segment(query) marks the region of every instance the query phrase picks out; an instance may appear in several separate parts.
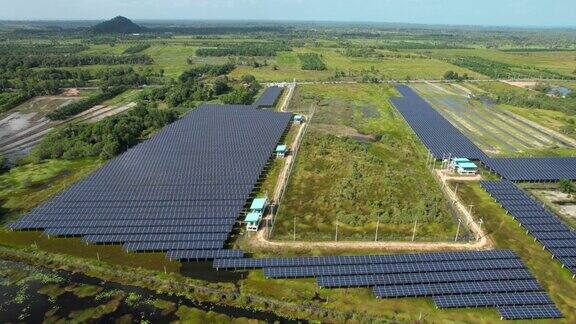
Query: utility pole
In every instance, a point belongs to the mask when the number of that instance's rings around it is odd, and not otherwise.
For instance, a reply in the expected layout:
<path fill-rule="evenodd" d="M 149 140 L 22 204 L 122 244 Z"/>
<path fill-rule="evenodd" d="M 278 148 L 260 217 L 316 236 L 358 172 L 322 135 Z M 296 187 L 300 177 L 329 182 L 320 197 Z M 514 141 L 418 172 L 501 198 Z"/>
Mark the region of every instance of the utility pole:
<path fill-rule="evenodd" d="M 293 241 L 297 240 L 296 239 L 296 220 L 294 215 L 293 222 Z"/>
<path fill-rule="evenodd" d="M 454 241 L 456 242 L 458 240 L 460 228 L 461 226 L 461 222 L 462 222 L 460 218 L 459 221 L 456 234 Z"/>
<path fill-rule="evenodd" d="M 415 219 L 414 227 L 413 230 L 412 241 L 416 240 L 415 239 L 416 231 L 417 222 L 417 219 Z"/>
<path fill-rule="evenodd" d="M 378 240 L 378 232 L 379 228 L 380 218 L 378 218 L 377 223 L 375 235 L 375 242 L 379 241 Z"/>
<path fill-rule="evenodd" d="M 335 237 L 335 241 L 338 241 L 338 218 L 337 216 L 336 222 Z"/>

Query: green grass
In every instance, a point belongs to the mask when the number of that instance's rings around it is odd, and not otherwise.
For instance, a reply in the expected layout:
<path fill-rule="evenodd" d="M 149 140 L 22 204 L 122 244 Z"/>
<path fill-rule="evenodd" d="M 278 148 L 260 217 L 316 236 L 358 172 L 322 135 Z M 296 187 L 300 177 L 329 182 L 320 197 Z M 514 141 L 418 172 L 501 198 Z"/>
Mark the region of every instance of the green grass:
<path fill-rule="evenodd" d="M 142 90 L 140 89 L 130 89 L 113 98 L 105 101 L 101 104 L 104 105 L 113 105 L 124 104 L 136 101 L 138 97 Z"/>
<path fill-rule="evenodd" d="M 153 58 L 154 62 L 152 65 L 155 69 L 160 69 L 164 70 L 164 76 L 170 78 L 176 78 L 183 72 L 198 64 L 221 64 L 227 62 L 227 58 L 223 57 L 213 58 L 209 57 L 205 58 L 196 57 L 195 52 L 198 47 L 194 46 L 174 45 L 166 45 L 156 44 L 141 53 L 146 54 Z M 189 58 L 192 58 L 192 64 L 187 63 Z"/>
<path fill-rule="evenodd" d="M 417 142 L 401 118 L 396 116 L 386 99 L 396 91 L 388 85 L 355 84 L 351 85 L 305 85 L 298 88 L 293 109 L 308 108 L 312 102 L 319 101 L 319 105 L 300 149 L 298 157 L 276 220 L 274 239 L 292 239 L 294 218 L 297 224 L 296 235 L 298 240 L 334 240 L 335 225 L 338 220 L 340 240 L 373 240 L 378 216 L 381 220 L 379 230 L 379 239 L 410 239 L 416 216 L 418 221 L 416 240 L 444 240 L 454 237 L 455 229 L 454 222 L 438 185 L 425 167 L 425 158 L 421 144 Z"/>
<path fill-rule="evenodd" d="M 424 52 L 431 53 L 434 58 L 451 58 L 459 56 L 476 56 L 486 59 L 514 65 L 527 66 L 563 73 L 567 75 L 574 74 L 576 55 L 576 51 L 542 52 L 505 52 L 489 49 L 442 49 L 438 50 L 418 50 L 415 52 Z"/>
<path fill-rule="evenodd" d="M 327 80 L 334 76 L 336 70 L 346 73 L 345 79 L 359 79 L 364 72 L 370 72 L 384 79 L 394 79 L 398 80 L 427 78 L 432 79 L 441 79 L 446 71 L 452 70 L 461 74 L 465 73 L 474 78 L 486 78 L 479 74 L 436 59 L 414 58 L 390 58 L 378 59 L 346 57 L 336 50 L 321 48 L 298 48 L 291 52 L 280 52 L 275 59 L 270 62 L 269 66 L 258 68 L 239 66 L 230 74 L 235 77 L 245 74 L 252 74 L 262 81 L 290 81 L 295 78 L 299 81 Z M 298 53 L 314 52 L 322 56 L 322 60 L 326 63 L 327 70 L 323 71 L 301 70 Z M 277 64 L 278 70 L 272 68 Z"/>
<path fill-rule="evenodd" d="M 558 132 L 562 133 L 566 127 L 574 125 L 576 122 L 576 117 L 569 115 L 564 112 L 550 110 L 529 108 L 524 108 L 507 105 L 500 105 L 500 107 L 516 114 L 529 120 Z M 566 133 L 565 135 L 576 139 L 576 133 Z"/>

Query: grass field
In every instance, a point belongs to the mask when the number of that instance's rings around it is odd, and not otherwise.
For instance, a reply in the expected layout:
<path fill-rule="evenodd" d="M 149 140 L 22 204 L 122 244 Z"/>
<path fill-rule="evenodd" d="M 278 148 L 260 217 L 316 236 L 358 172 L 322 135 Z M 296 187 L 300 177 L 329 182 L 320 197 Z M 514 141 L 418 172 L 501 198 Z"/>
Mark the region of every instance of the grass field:
<path fill-rule="evenodd" d="M 254 68 L 243 66 L 238 67 L 231 75 L 236 77 L 247 73 L 255 75 L 261 81 L 290 81 L 295 78 L 299 81 L 306 81 L 327 80 L 334 76 L 337 71 L 346 73 L 345 79 L 361 78 L 364 73 L 373 74 L 383 79 L 393 79 L 398 80 L 427 78 L 428 79 L 441 79 L 446 71 L 451 70 L 461 73 L 466 73 L 474 78 L 486 78 L 479 74 L 436 59 L 412 58 L 385 58 L 381 59 L 361 58 L 354 58 L 345 56 L 336 50 L 324 48 L 298 48 L 291 52 L 280 52 L 268 67 Z M 301 69 L 298 54 L 309 52 L 320 54 L 328 69 L 321 71 L 310 71 Z M 279 69 L 273 70 L 274 64 Z"/>
<path fill-rule="evenodd" d="M 416 240 L 442 240 L 453 238 L 456 230 L 451 212 L 437 184 L 425 166 L 425 156 L 421 145 L 387 102 L 388 97 L 395 94 L 395 90 L 389 85 L 356 84 L 352 85 L 305 85 L 298 88 L 291 106 L 292 110 L 308 109 L 311 104 L 317 104 L 315 115 L 305 137 L 277 217 L 274 235 L 276 239 L 292 239 L 293 223 L 296 217 L 296 238 L 302 240 L 334 240 L 335 223 L 339 223 L 339 240 L 374 240 L 377 219 L 380 218 L 379 239 L 385 240 L 394 239 L 405 240 L 411 238 L 414 221 L 418 219 Z"/>
<path fill-rule="evenodd" d="M 512 112 L 485 100 L 469 99 L 464 89 L 460 85 L 446 84 L 430 84 L 421 83 L 411 85 L 414 89 L 455 126 L 487 153 L 495 156 L 562 155 L 573 155 L 576 151 L 572 145 L 564 139 L 527 123 Z"/>
<path fill-rule="evenodd" d="M 433 57 L 440 58 L 449 58 L 461 56 L 475 56 L 487 59 L 514 65 L 536 67 L 534 68 L 545 69 L 569 75 L 575 75 L 576 63 L 576 51 L 561 51 L 555 52 L 551 51 L 531 52 L 506 52 L 489 49 L 433 49 L 424 51 L 420 50 L 416 51 L 430 53 Z"/>

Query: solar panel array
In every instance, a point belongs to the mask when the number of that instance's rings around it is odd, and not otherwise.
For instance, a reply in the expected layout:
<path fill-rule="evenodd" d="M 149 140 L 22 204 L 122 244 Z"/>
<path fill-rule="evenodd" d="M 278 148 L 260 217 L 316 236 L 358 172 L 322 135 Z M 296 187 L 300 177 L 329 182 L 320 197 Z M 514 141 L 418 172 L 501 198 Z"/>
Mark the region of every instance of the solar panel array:
<path fill-rule="evenodd" d="M 278 86 L 272 86 L 267 88 L 266 88 L 262 95 L 258 98 L 254 104 L 255 106 L 260 107 L 271 107 L 275 106 L 281 94 L 282 94 L 283 88 Z"/>
<path fill-rule="evenodd" d="M 576 232 L 541 204 L 510 181 L 481 181 L 481 186 L 504 208 L 532 235 L 561 263 L 576 275 L 576 267 L 575 263 L 576 257 Z"/>
<path fill-rule="evenodd" d="M 480 149 L 439 113 L 427 102 L 420 97 L 413 89 L 406 85 L 397 85 L 396 89 L 401 93 L 403 97 L 399 97 L 391 98 L 391 101 L 427 148 L 438 159 L 450 155 L 453 157 L 464 157 L 476 160 L 482 160 L 488 157 Z"/>
<path fill-rule="evenodd" d="M 401 93 L 403 97 L 392 98 L 391 101 L 414 131 L 422 142 L 437 159 L 445 157 L 463 157 L 475 160 L 480 160 L 484 165 L 504 178 L 514 181 L 553 181 L 561 179 L 571 179 L 576 180 L 576 157 L 511 158 L 490 158 L 483 152 L 469 139 L 407 85 L 397 85 L 396 89 Z"/>
<path fill-rule="evenodd" d="M 562 179 L 567 179 L 576 180 L 576 157 L 536 157 L 532 158 L 489 158 L 482 161 L 490 169 L 496 172 L 504 178 L 513 181 L 552 181 Z"/>
<path fill-rule="evenodd" d="M 278 258 L 246 259 L 216 259 L 213 264 L 216 269 L 240 270 L 262 268 L 266 278 L 292 278 L 315 277 L 318 285 L 323 288 L 371 287 L 377 298 L 394 298 L 432 296 L 438 307 L 499 307 L 503 319 L 555 318 L 563 316 L 514 252 L 509 250 L 493 250 L 491 251 L 425 253 L 389 255 L 338 256 Z"/>
<path fill-rule="evenodd" d="M 151 138 L 110 161 L 100 169 L 32 211 L 17 222 L 10 224 L 10 228 L 16 230 L 43 229 L 48 235 L 65 236 L 82 236 L 87 243 L 124 243 L 123 247 L 129 251 L 169 251 L 168 256 L 173 259 L 187 259 L 194 260 L 242 256 L 243 252 L 224 250 L 225 243 L 281 137 L 285 131 L 291 118 L 290 114 L 259 110 L 252 106 L 242 106 L 202 105 L 171 125 L 167 126 Z"/>

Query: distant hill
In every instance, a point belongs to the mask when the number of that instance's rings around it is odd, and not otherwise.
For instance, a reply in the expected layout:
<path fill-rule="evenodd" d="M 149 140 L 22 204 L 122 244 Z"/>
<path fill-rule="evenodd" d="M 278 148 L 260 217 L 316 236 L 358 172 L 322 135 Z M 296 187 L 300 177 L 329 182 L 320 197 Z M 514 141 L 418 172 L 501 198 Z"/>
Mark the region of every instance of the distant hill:
<path fill-rule="evenodd" d="M 129 19 L 122 16 L 118 16 L 110 20 L 105 21 L 91 27 L 92 31 L 99 33 L 125 34 L 140 33 L 146 31 L 146 28 L 140 26 L 134 23 Z"/>

